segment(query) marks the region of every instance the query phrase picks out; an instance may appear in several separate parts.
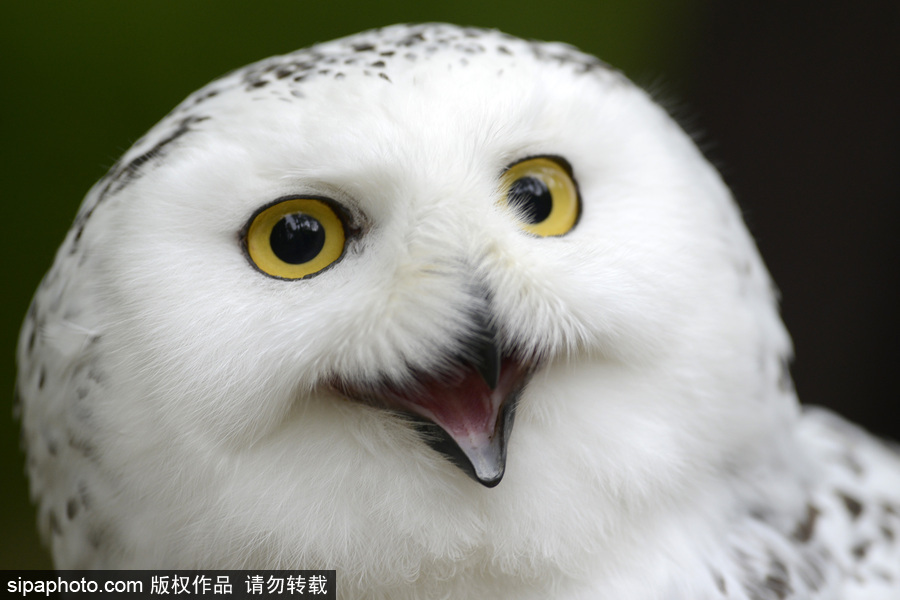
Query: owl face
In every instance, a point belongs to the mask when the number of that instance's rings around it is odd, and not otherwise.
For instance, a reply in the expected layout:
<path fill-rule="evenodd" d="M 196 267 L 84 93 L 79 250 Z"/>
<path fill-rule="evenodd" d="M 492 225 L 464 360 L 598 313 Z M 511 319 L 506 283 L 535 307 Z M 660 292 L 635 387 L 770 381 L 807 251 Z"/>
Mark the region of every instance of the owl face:
<path fill-rule="evenodd" d="M 349 533 L 363 553 L 381 538 L 370 528 L 398 527 L 461 549 L 493 527 L 518 532 L 519 549 L 529 548 L 528 531 L 580 540 L 583 526 L 554 513 L 560 497 L 576 489 L 605 506 L 671 492 L 710 466 L 698 457 L 715 447 L 717 460 L 739 447 L 759 412 L 749 400 L 767 391 L 773 365 L 756 361 L 772 331 L 780 353 L 787 349 L 764 270 L 724 186 L 682 131 L 637 88 L 600 62 L 563 45 L 530 43 L 499 34 L 444 26 L 397 26 L 252 64 L 195 93 L 131 149 L 89 196 L 63 251 L 83 256 L 83 283 L 91 295 L 104 356 L 106 393 L 95 410 L 113 470 L 163 512 L 179 502 L 154 490 L 154 477 L 131 475 L 135 461 L 183 481 L 185 490 L 216 489 L 205 505 L 210 522 L 242 516 L 243 521 L 308 544 L 300 550 L 281 540 L 282 560 L 316 556 L 349 569 L 353 562 L 296 516 L 302 510 L 332 514 L 331 522 L 356 523 L 356 514 L 379 515 Z M 512 497 L 519 506 L 535 503 L 527 528 L 505 516 Z M 458 538 L 424 533 L 450 520 Z M 332 494 L 348 500 L 338 508 L 317 503 Z"/>

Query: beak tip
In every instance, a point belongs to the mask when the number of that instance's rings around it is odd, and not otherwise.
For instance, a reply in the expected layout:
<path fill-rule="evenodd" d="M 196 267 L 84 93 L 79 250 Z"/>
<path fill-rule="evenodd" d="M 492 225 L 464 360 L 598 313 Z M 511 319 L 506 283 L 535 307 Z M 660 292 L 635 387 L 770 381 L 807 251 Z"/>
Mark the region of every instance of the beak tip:
<path fill-rule="evenodd" d="M 415 415 L 410 415 L 417 428 L 424 436 L 426 443 L 449 460 L 473 480 L 487 488 L 494 488 L 499 484 L 505 473 L 507 442 L 514 418 L 516 397 L 502 406 L 498 425 L 489 443 L 479 447 L 469 447 L 465 450 L 457 440 L 441 427 L 433 422 Z"/>
<path fill-rule="evenodd" d="M 473 480 L 488 488 L 492 488 L 499 484 L 505 473 L 506 452 L 505 440 L 495 438 L 490 444 L 482 448 L 472 448 L 468 451 L 461 450 L 467 463 L 463 469 Z"/>
<path fill-rule="evenodd" d="M 476 475 L 474 478 L 476 481 L 485 487 L 490 489 L 495 487 L 499 484 L 503 477 L 503 473 L 502 470 L 499 474 L 491 478 L 484 479 Z"/>

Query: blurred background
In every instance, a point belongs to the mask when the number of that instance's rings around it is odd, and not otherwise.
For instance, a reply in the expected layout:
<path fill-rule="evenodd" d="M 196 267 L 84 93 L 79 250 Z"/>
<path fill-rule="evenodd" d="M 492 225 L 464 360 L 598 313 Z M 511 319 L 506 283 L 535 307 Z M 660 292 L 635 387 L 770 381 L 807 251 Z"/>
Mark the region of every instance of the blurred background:
<path fill-rule="evenodd" d="M 465 0 L 431 4 L 409 0 L 305 2 L 296 0 L 143 2 L 39 0 L 6 2 L 0 27 L 2 159 L 3 273 L 8 280 L 0 307 L 0 468 L 7 483 L 0 493 L 0 569 L 43 568 L 51 564 L 37 537 L 12 410 L 16 334 L 31 297 L 86 192 L 124 150 L 186 95 L 218 75 L 249 62 L 369 28 L 400 22 L 443 21 L 500 29 L 520 37 L 565 41 L 597 55 L 655 94 L 695 138 L 732 187 L 783 296 L 783 314 L 795 342 L 794 376 L 802 401 L 829 406 L 885 436 L 900 439 L 900 399 L 895 378 L 900 367 L 898 212 L 900 193 L 900 3 L 893 1 L 844 2 L 810 1 L 730 2 L 726 0 L 558 0 L 553 3 Z"/>

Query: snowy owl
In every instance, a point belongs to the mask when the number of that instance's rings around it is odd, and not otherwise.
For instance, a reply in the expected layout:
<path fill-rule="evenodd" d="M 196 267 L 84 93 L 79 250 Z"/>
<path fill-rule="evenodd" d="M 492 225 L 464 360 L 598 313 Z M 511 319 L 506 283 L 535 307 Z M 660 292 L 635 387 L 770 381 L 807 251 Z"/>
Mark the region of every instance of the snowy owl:
<path fill-rule="evenodd" d="M 900 457 L 886 444 L 823 410 L 800 410 L 787 370 L 791 342 L 779 318 L 773 285 L 726 186 L 684 132 L 643 92 L 605 63 L 563 44 L 525 41 L 495 31 L 433 24 L 390 26 L 261 61 L 218 79 L 190 96 L 133 146 L 88 194 L 24 321 L 18 352 L 18 393 L 32 494 L 43 534 L 58 568 L 336 568 L 341 598 L 863 599 L 900 597 Z"/>

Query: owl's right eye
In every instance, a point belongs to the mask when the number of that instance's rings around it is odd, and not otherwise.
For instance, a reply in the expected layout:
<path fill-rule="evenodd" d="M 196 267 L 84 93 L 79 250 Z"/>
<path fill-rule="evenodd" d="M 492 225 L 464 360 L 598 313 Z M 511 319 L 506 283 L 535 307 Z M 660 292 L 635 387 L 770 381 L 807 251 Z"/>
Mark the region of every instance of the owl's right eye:
<path fill-rule="evenodd" d="M 342 256 L 345 244 L 345 231 L 343 222 L 334 207 L 322 199 L 314 198 L 288 198 L 263 209 L 251 218 L 245 238 L 246 248 L 251 260 L 260 271 L 273 277 L 284 279 L 300 279 L 316 274 L 335 262 Z"/>

